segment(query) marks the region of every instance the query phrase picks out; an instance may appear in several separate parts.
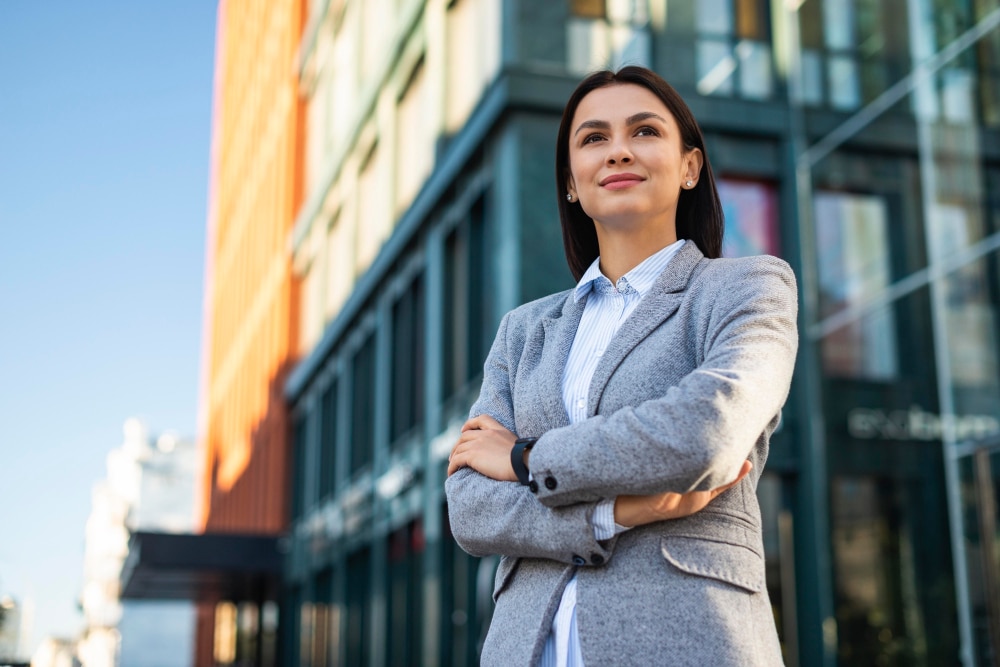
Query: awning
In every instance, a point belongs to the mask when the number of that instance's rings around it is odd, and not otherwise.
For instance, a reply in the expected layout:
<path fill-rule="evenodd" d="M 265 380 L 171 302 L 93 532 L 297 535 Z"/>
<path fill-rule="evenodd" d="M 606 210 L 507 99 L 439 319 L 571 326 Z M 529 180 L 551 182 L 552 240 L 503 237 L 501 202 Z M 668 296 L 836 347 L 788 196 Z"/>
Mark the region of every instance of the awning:
<path fill-rule="evenodd" d="M 207 600 L 256 601 L 275 598 L 279 587 L 283 558 L 279 550 L 279 536 L 227 534 L 223 533 L 193 534 L 175 534 L 138 531 L 131 534 L 128 553 L 121 573 L 122 599 L 141 600 Z"/>

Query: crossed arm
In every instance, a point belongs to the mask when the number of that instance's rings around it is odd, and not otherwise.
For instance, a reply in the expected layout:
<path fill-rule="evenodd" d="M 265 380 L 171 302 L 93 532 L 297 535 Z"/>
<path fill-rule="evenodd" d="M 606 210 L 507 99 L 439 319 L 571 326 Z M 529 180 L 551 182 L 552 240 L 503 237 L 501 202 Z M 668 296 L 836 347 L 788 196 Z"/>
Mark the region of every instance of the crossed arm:
<path fill-rule="evenodd" d="M 665 396 L 542 434 L 526 463 L 536 478 L 558 477 L 558 490 L 540 483 L 537 495 L 517 483 L 509 458 L 515 437 L 509 359 L 519 356 L 506 348 L 510 316 L 505 318 L 486 364 L 482 393 L 451 454 L 446 485 L 455 538 L 469 553 L 498 553 L 510 556 L 535 556 L 570 562 L 572 553 L 601 548 L 606 561 L 615 539 L 595 543 L 591 521 L 598 503 L 614 497 L 614 522 L 629 527 L 687 516 L 703 509 L 710 501 L 741 480 L 750 471 L 749 454 L 758 436 L 769 429 L 768 422 L 778 412 L 787 394 L 796 347 L 794 277 L 784 264 L 758 262 L 734 284 L 755 284 L 758 289 L 748 296 L 729 289 L 711 311 L 703 363 Z"/>
<path fill-rule="evenodd" d="M 492 417 L 484 414 L 468 420 L 462 427 L 462 433 L 449 458 L 448 475 L 450 476 L 463 467 L 469 467 L 491 480 L 511 482 L 517 481 L 511 462 L 511 451 L 517 436 Z M 743 464 L 736 478 L 727 484 L 710 490 L 679 493 L 670 491 L 646 495 L 621 495 L 616 497 L 614 508 L 614 522 L 626 528 L 665 520 L 681 518 L 697 512 L 704 508 L 713 498 L 739 483 L 751 471 L 752 464 L 747 460 Z M 525 455 L 525 463 L 530 467 L 530 450 Z"/>

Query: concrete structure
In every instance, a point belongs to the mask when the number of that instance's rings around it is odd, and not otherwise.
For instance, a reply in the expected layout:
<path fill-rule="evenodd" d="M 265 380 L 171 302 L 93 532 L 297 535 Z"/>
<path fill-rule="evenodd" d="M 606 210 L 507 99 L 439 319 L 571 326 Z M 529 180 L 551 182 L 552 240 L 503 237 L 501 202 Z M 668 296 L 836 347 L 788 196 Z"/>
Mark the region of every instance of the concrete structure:
<path fill-rule="evenodd" d="M 142 530 L 155 530 L 167 532 L 190 532 L 194 526 L 195 444 L 169 433 L 162 434 L 154 440 L 140 421 L 131 418 L 124 424 L 124 444 L 108 453 L 107 477 L 94 486 L 92 510 L 86 527 L 83 602 L 85 628 L 76 650 L 84 667 L 151 666 L 189 666 L 193 647 L 194 607 L 188 603 L 166 602 L 147 603 L 122 601 L 120 581 L 123 565 L 128 554 L 130 532 Z M 158 645 L 171 650 L 154 650 Z"/>
<path fill-rule="evenodd" d="M 18 601 L 4 594 L 0 599 L 0 664 L 7 662 L 15 662 L 20 658 L 24 657 L 22 651 L 22 608 Z"/>

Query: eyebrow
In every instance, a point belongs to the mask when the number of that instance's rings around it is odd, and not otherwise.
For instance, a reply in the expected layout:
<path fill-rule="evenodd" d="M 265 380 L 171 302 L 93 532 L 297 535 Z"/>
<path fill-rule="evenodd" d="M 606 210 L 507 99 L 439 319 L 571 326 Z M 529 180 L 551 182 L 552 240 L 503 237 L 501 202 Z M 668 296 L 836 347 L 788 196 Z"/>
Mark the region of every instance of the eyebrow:
<path fill-rule="evenodd" d="M 665 119 L 655 113 L 646 111 L 648 112 L 640 112 L 626 118 L 625 124 L 628 126 L 653 118 L 660 120 L 662 122 L 666 123 Z M 605 130 L 610 129 L 610 123 L 602 120 L 589 120 L 581 123 L 574 133 L 574 136 L 584 129 L 600 129 Z"/>

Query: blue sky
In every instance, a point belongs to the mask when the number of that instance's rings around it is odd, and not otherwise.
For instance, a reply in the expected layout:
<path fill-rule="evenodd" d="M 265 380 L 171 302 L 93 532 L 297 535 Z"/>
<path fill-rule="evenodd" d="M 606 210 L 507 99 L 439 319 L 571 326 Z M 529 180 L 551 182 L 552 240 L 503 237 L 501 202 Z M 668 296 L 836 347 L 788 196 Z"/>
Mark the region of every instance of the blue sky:
<path fill-rule="evenodd" d="M 212 0 L 171 0 L 167 2 L 1 0 L 0 5 L 0 537 L 0 591 L 35 604 L 32 648 L 46 635 L 74 636 L 83 623 L 76 606 L 82 583 L 84 529 L 93 483 L 104 476 L 106 452 L 122 443 L 122 423 L 131 416 L 141 417 L 155 433 L 167 429 L 193 436 L 196 424 L 216 6 Z"/>

